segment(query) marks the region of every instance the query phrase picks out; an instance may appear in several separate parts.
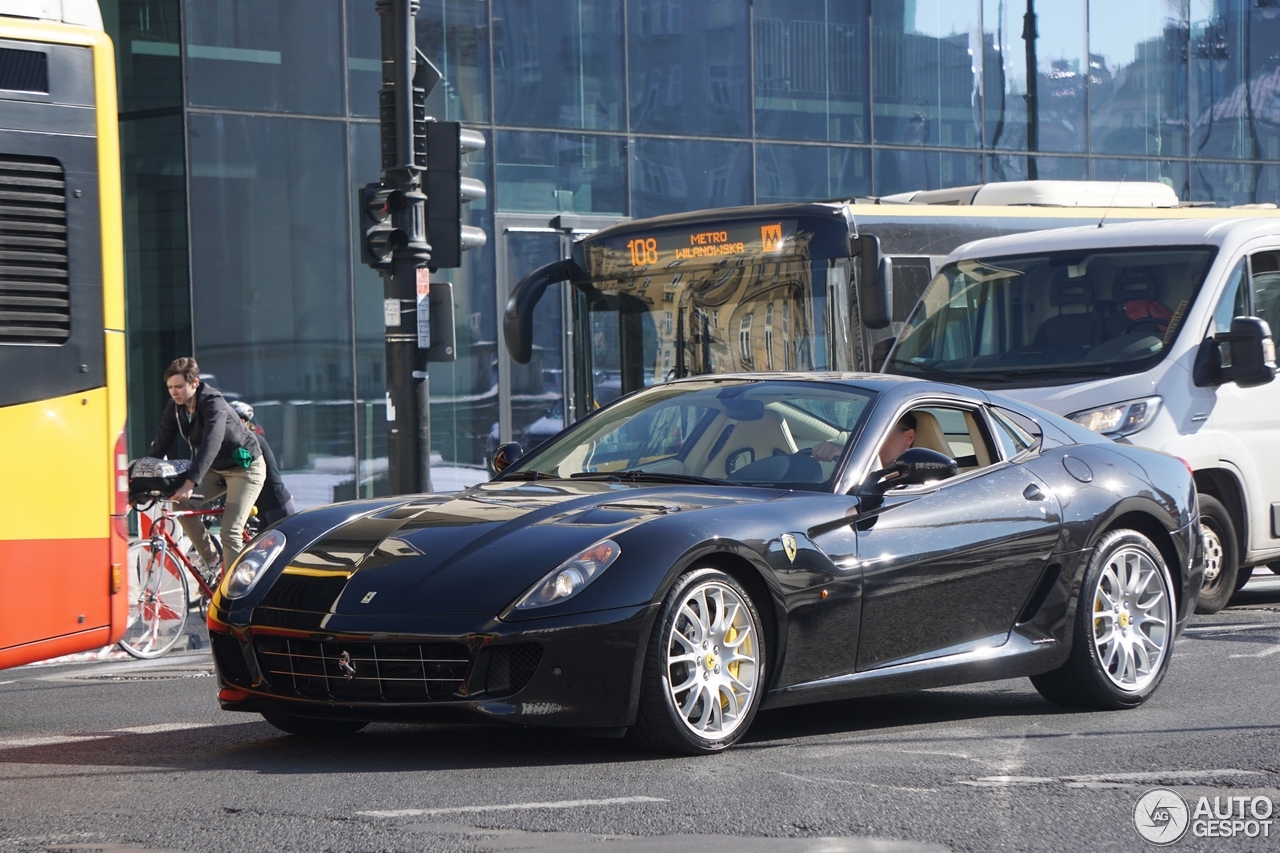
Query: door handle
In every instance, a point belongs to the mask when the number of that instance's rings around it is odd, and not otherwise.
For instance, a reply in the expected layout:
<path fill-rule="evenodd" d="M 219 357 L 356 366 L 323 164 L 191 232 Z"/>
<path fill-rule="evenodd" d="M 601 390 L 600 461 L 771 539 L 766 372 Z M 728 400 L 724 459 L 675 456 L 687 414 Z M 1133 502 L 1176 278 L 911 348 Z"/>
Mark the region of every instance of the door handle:
<path fill-rule="evenodd" d="M 1030 501 L 1036 501 L 1041 500 L 1045 497 L 1042 491 L 1037 484 L 1032 483 L 1025 488 L 1023 492 L 1023 497 Z"/>

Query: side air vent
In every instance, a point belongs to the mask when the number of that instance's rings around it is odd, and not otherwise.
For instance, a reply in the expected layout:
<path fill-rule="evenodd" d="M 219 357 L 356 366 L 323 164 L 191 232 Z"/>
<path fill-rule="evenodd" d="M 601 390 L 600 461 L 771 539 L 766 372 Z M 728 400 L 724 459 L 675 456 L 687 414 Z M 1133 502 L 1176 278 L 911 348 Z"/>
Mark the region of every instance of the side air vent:
<path fill-rule="evenodd" d="M 24 92 L 49 93 L 48 73 L 48 58 L 46 52 L 6 48 L 0 48 L 0 89 Z"/>
<path fill-rule="evenodd" d="M 69 288 L 65 176 L 57 160 L 0 154 L 0 344 L 62 344 L 70 336 L 70 292 Z"/>

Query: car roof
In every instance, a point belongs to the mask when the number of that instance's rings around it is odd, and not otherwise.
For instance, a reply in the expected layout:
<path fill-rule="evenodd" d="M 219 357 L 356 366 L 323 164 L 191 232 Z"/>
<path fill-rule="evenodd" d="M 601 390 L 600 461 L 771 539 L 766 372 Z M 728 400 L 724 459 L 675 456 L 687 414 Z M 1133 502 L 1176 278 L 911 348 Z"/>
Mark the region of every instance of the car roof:
<path fill-rule="evenodd" d="M 1046 230 L 989 238 L 964 244 L 952 252 L 951 259 L 980 256 L 989 257 L 1062 250 L 1097 249 L 1173 245 L 1223 245 L 1229 241 L 1239 241 L 1255 236 L 1275 235 L 1280 231 L 1280 224 L 1271 218 L 1244 217 L 1235 219 L 1142 221 Z"/>

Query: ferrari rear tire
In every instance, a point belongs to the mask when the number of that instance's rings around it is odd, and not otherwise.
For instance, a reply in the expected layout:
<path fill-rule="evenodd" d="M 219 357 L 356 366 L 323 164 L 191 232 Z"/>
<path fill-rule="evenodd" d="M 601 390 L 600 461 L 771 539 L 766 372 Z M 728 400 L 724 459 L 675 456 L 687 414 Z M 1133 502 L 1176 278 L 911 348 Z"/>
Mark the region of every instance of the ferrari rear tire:
<path fill-rule="evenodd" d="M 1234 591 L 1238 592 L 1244 588 L 1252 577 L 1254 571 L 1254 567 L 1242 567 L 1238 569 Z"/>
<path fill-rule="evenodd" d="M 1062 668 L 1031 678 L 1033 685 L 1049 702 L 1068 707 L 1098 709 L 1121 709 L 1139 706 L 1154 693 L 1168 669 L 1174 638 L 1176 611 L 1173 581 L 1161 553 L 1147 537 L 1137 531 L 1120 529 L 1105 534 L 1093 550 L 1083 581 L 1077 608 L 1070 656 Z"/>
<path fill-rule="evenodd" d="M 355 733 L 368 725 L 368 721 L 315 718 L 267 712 L 262 712 L 263 718 L 274 727 L 289 734 L 311 737 L 335 737 Z"/>
<path fill-rule="evenodd" d="M 721 751 L 738 741 L 750 726 L 762 700 L 765 686 L 766 650 L 761 618 L 749 594 L 736 580 L 715 568 L 696 568 L 681 576 L 663 601 L 646 653 L 637 720 L 630 733 L 634 741 L 649 751 L 680 754 L 706 754 Z"/>
<path fill-rule="evenodd" d="M 1205 572 L 1195 613 L 1212 615 L 1225 607 L 1236 590 L 1236 580 L 1239 569 L 1239 556 L 1235 528 L 1229 513 L 1224 505 L 1211 495 L 1201 494 L 1198 498 L 1200 521 L 1205 553 Z"/>

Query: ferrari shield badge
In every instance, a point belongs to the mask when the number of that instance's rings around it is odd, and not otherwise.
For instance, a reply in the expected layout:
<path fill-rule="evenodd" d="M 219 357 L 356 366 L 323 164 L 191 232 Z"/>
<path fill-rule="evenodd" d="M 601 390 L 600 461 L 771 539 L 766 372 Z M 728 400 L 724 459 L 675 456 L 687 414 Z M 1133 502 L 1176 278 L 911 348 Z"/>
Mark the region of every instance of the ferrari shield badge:
<path fill-rule="evenodd" d="M 794 562 L 797 551 L 796 541 L 793 535 L 784 533 L 781 537 L 781 542 L 787 557 L 790 562 Z"/>

